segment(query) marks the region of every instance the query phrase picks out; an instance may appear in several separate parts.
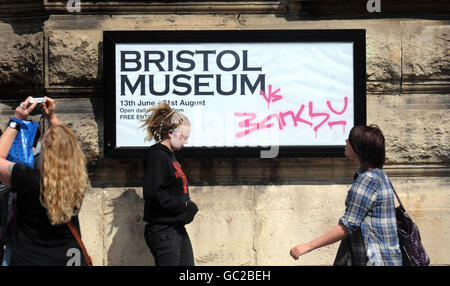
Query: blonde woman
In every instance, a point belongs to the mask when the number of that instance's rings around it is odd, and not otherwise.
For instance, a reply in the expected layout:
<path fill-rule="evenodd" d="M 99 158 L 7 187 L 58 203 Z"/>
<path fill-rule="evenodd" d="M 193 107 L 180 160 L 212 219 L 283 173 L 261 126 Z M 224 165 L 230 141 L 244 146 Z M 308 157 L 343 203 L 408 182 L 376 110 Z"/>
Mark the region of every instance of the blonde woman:
<path fill-rule="evenodd" d="M 80 265 L 86 264 L 81 248 L 69 229 L 67 222 L 71 220 L 79 233 L 78 215 L 88 181 L 84 156 L 77 142 L 77 138 L 69 128 L 61 124 L 55 114 L 55 103 L 52 99 L 47 97 L 46 102 L 42 103 L 43 111 L 49 120 L 51 126 L 43 136 L 42 144 L 40 169 L 32 169 L 27 166 L 10 162 L 6 158 L 19 128 L 14 124 L 9 123 L 0 140 L 0 180 L 17 193 L 17 229 L 12 238 L 12 256 L 10 265 L 67 265 L 76 248 L 79 252 Z M 16 108 L 14 115 L 16 119 L 25 120 L 32 110 L 36 107 L 37 103 L 30 104 L 30 96 Z"/>
<path fill-rule="evenodd" d="M 183 113 L 174 112 L 168 104 L 160 103 L 157 107 L 149 109 L 150 116 L 144 120 L 142 127 L 146 128 L 148 140 L 155 139 L 156 143 L 149 148 L 144 161 L 145 176 L 143 190 L 145 203 L 144 208 L 144 221 L 148 223 L 145 228 L 145 240 L 153 255 L 156 266 L 194 266 L 193 252 L 190 240 L 185 228 L 185 225 L 191 222 L 198 210 L 196 204 L 190 200 L 188 186 L 186 177 L 174 155 L 174 151 L 179 150 L 187 143 L 190 133 L 190 121 Z"/>

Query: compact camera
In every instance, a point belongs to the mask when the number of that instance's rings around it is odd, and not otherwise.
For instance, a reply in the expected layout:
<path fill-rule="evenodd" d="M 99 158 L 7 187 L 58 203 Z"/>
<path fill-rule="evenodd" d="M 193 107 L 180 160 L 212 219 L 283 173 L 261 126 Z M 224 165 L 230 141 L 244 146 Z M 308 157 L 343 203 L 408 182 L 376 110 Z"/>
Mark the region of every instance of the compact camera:
<path fill-rule="evenodd" d="M 43 103 L 47 100 L 46 99 L 45 97 L 41 97 L 33 98 L 33 96 L 30 100 L 30 103 L 36 103 L 34 102 L 39 103 Z"/>

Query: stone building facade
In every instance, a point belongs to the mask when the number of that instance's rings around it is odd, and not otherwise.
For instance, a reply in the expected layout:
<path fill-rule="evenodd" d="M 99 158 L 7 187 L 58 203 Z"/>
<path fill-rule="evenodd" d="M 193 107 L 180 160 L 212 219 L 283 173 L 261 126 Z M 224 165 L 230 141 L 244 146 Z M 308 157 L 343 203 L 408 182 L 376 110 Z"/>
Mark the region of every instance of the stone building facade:
<path fill-rule="evenodd" d="M 420 228 L 423 241 L 434 265 L 450 265 L 450 9 L 447 1 L 426 1 L 412 0 L 380 1 L 382 11 L 369 13 L 367 0 L 334 1 L 330 0 L 228 1 L 121 1 L 0 0 L 0 126 L 4 126 L 17 104 L 27 96 L 49 96 L 56 99 L 59 118 L 74 130 L 87 157 L 91 186 L 86 195 L 80 215 L 83 238 L 95 265 L 153 265 L 153 259 L 143 239 L 142 161 L 136 160 L 115 160 L 103 156 L 103 71 L 102 44 L 103 30 L 203 30 L 302 29 L 366 29 L 367 51 L 367 122 L 379 125 L 385 134 L 387 145 L 387 162 L 385 169 L 409 212 Z M 309 253 L 296 262 L 289 257 L 289 249 L 299 243 L 308 241 L 336 225 L 344 210 L 344 201 L 356 167 L 346 158 L 276 158 L 272 159 L 204 158 L 199 160 L 183 159 L 181 163 L 189 180 L 191 196 L 200 209 L 195 220 L 187 227 L 192 239 L 196 265 L 332 265 L 338 244 Z"/>

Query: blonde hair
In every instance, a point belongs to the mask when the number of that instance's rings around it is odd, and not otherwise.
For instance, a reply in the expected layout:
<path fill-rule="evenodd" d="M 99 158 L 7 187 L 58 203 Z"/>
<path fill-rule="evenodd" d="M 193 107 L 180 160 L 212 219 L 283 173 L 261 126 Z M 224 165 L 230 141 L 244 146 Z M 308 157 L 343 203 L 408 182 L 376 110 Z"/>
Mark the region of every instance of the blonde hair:
<path fill-rule="evenodd" d="M 186 125 L 190 126 L 190 122 L 188 118 L 185 114 L 179 112 L 175 112 L 170 106 L 170 105 L 164 102 L 160 102 L 158 106 L 147 109 L 147 118 L 140 120 L 144 123 L 139 127 L 146 128 L 147 134 L 145 139 L 149 141 L 153 139 L 158 142 L 168 138 L 168 130 L 175 129 L 182 125 Z"/>
<path fill-rule="evenodd" d="M 62 224 L 68 222 L 73 216 L 77 215 L 80 210 L 86 187 L 88 183 L 88 177 L 86 168 L 84 155 L 77 141 L 76 135 L 67 127 L 63 125 L 57 125 L 51 127 L 45 135 L 42 145 L 41 174 L 40 195 L 41 204 L 46 208 L 48 217 L 52 225 Z"/>

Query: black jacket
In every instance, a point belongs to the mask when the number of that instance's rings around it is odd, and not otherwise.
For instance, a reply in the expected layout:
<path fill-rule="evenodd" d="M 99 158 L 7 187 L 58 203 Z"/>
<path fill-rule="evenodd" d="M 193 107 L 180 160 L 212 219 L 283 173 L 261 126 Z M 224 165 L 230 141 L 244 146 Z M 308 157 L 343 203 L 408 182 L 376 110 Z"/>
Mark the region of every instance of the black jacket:
<path fill-rule="evenodd" d="M 143 189 L 143 193 L 145 202 L 144 209 L 144 219 L 147 223 L 160 224 L 182 225 L 190 223 L 193 219 L 198 210 L 196 204 L 190 200 L 187 180 L 183 172 L 172 151 L 163 144 L 157 143 L 148 149 L 144 162 L 144 169 L 145 173 Z"/>

